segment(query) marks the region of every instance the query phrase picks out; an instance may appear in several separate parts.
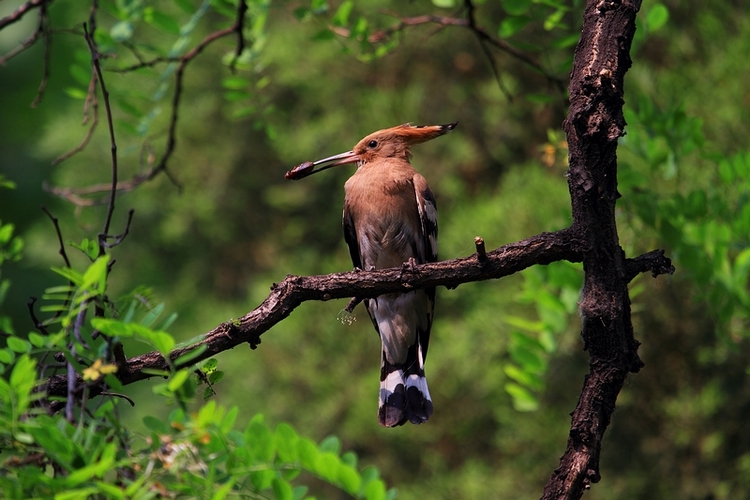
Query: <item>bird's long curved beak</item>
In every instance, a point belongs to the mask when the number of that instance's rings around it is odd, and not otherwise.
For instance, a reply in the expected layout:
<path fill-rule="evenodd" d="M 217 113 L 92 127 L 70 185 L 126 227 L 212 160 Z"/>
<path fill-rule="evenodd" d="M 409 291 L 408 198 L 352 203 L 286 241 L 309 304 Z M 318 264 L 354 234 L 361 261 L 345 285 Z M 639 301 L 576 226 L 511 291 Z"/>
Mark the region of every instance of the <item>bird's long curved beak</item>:
<path fill-rule="evenodd" d="M 313 174 L 335 166 L 359 162 L 359 156 L 352 151 L 347 152 L 311 162 L 310 161 L 304 162 L 296 166 L 292 169 L 286 172 L 285 178 L 289 180 L 298 180 Z M 325 165 L 317 169 L 314 168 L 320 165 Z"/>

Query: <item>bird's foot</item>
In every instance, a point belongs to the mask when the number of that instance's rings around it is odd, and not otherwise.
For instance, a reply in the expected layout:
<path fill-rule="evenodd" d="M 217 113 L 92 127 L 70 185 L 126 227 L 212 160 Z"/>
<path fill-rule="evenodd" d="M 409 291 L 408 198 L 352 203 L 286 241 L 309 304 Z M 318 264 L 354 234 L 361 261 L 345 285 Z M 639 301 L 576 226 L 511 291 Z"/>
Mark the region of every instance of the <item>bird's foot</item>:
<path fill-rule="evenodd" d="M 418 274 L 417 266 L 418 264 L 414 258 L 415 257 L 410 257 L 407 261 L 402 264 L 399 279 L 403 279 L 405 274 Z"/>

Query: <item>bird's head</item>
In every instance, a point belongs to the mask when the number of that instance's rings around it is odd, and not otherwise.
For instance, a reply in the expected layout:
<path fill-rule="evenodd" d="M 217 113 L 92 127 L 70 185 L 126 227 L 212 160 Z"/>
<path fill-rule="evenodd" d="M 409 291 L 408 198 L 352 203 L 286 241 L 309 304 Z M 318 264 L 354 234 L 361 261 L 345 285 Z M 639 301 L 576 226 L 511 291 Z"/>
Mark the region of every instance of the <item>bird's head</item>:
<path fill-rule="evenodd" d="M 334 166 L 353 163 L 362 165 L 380 158 L 401 158 L 408 161 L 411 157 L 410 146 L 431 140 L 447 133 L 457 127 L 457 122 L 451 124 L 428 126 L 413 126 L 408 123 L 394 127 L 377 131 L 360 140 L 351 151 L 312 162 L 304 162 L 286 173 L 285 178 L 293 180 L 297 180 Z M 324 165 L 316 170 L 315 166 Z"/>

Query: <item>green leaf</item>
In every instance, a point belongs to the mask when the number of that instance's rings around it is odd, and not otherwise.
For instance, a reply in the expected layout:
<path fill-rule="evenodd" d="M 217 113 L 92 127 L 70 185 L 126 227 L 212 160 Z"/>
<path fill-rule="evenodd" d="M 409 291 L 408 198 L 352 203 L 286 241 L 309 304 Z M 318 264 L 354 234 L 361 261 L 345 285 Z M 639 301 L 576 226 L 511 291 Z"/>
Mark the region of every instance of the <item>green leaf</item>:
<path fill-rule="evenodd" d="M 276 426 L 274 434 L 274 439 L 279 458 L 281 460 L 287 462 L 293 462 L 297 461 L 297 441 L 299 438 L 295 430 L 290 425 L 283 423 Z"/>
<path fill-rule="evenodd" d="M 92 289 L 98 295 L 102 295 L 106 287 L 106 282 L 108 270 L 109 255 L 104 255 L 99 257 L 88 267 L 83 276 L 81 288 L 88 289 Z"/>
<path fill-rule="evenodd" d="M 515 346 L 510 346 L 509 353 L 512 359 L 522 366 L 525 371 L 538 373 L 542 373 L 546 370 L 547 364 L 536 351 L 532 351 L 526 347 L 517 345 Z"/>
<path fill-rule="evenodd" d="M 512 397 L 513 405 L 517 411 L 524 412 L 536 411 L 539 406 L 538 400 L 526 389 L 515 383 L 506 383 L 505 388 L 506 392 Z"/>
<path fill-rule="evenodd" d="M 219 370 L 214 370 L 208 377 L 208 379 L 211 384 L 215 384 L 219 382 L 224 378 L 225 374 L 224 372 Z"/>
<path fill-rule="evenodd" d="M 367 483 L 363 490 L 363 494 L 367 500 L 385 500 L 387 497 L 387 493 L 385 485 L 383 481 L 378 479 L 376 479 Z"/>
<path fill-rule="evenodd" d="M 167 386 L 170 391 L 175 392 L 186 382 L 191 372 L 187 369 L 183 369 L 176 372 L 168 382 Z M 201 410 L 203 410 L 212 403 L 210 403 Z"/>
<path fill-rule="evenodd" d="M 85 68 L 78 64 L 73 63 L 69 69 L 71 75 L 75 81 L 81 85 L 88 87 L 92 76 L 91 68 Z"/>
<path fill-rule="evenodd" d="M 536 391 L 540 391 L 544 388 L 544 384 L 541 378 L 537 374 L 525 371 L 514 365 L 510 364 L 506 364 L 503 368 L 507 376 L 516 382 Z"/>
<path fill-rule="evenodd" d="M 549 104 L 555 102 L 555 98 L 548 94 L 540 94 L 536 93 L 534 94 L 529 94 L 525 95 L 525 99 L 530 102 L 540 104 Z"/>
<path fill-rule="evenodd" d="M 503 0 L 502 5 L 503 9 L 511 16 L 519 16 L 524 14 L 528 12 L 530 5 L 531 7 L 532 0 Z"/>
<path fill-rule="evenodd" d="M 291 485 L 286 481 L 277 477 L 272 480 L 272 488 L 276 499 L 281 500 L 293 500 L 293 491 Z"/>
<path fill-rule="evenodd" d="M 165 358 L 174 347 L 175 343 L 174 338 L 168 333 L 163 331 L 153 330 L 142 325 L 131 323 L 125 323 L 118 320 L 107 318 L 92 318 L 91 323 L 92 327 L 104 334 L 113 337 L 121 337 L 125 338 L 134 337 L 149 344 L 157 349 Z"/>
<path fill-rule="evenodd" d="M 335 37 L 335 33 L 328 28 L 319 31 L 310 38 L 314 41 L 325 41 L 333 39 Z"/>
<path fill-rule="evenodd" d="M 338 475 L 338 483 L 342 486 L 344 490 L 352 494 L 355 494 L 359 491 L 362 480 L 357 472 L 354 468 L 342 464 L 339 466 Z"/>
<path fill-rule="evenodd" d="M 210 500 L 221 500 L 225 499 L 234 486 L 237 479 L 230 477 L 228 481 L 215 491 Z"/>
<path fill-rule="evenodd" d="M 75 99 L 84 100 L 88 97 L 88 92 L 83 89 L 75 87 L 68 87 L 63 90 L 68 96 Z"/>
<path fill-rule="evenodd" d="M 250 83 L 246 78 L 238 76 L 231 76 L 223 79 L 221 83 L 223 88 L 234 90 L 245 89 L 249 87 Z"/>
<path fill-rule="evenodd" d="M 235 102 L 240 101 L 246 99 L 250 97 L 250 93 L 245 90 L 231 90 L 224 93 L 224 98 L 229 102 Z"/>
<path fill-rule="evenodd" d="M 311 10 L 316 14 L 320 14 L 328 10 L 329 6 L 326 0 L 312 0 L 311 3 Z"/>
<path fill-rule="evenodd" d="M 314 472 L 317 461 L 320 453 L 317 446 L 309 439 L 303 438 L 298 441 L 297 450 L 300 464 L 308 470 Z"/>
<path fill-rule="evenodd" d="M 294 17 L 299 21 L 304 21 L 308 19 L 311 15 L 311 11 L 309 8 L 302 6 L 304 7 L 299 7 L 294 10 L 293 13 Z"/>
<path fill-rule="evenodd" d="M 580 33 L 570 33 L 558 38 L 551 42 L 551 46 L 559 49 L 563 49 L 574 46 L 580 38 Z"/>
<path fill-rule="evenodd" d="M 145 21 L 149 24 L 158 29 L 172 35 L 180 35 L 180 26 L 173 18 L 151 7 L 146 7 L 143 12 Z"/>
<path fill-rule="evenodd" d="M 526 319 L 521 317 L 515 316 L 507 316 L 503 318 L 504 322 L 514 327 L 533 332 L 538 332 L 544 328 L 544 324 L 540 321 L 534 321 Z"/>
<path fill-rule="evenodd" d="M 13 336 L 7 337 L 7 346 L 13 351 L 17 353 L 26 353 L 30 351 L 32 346 L 29 342 L 23 339 Z"/>
<path fill-rule="evenodd" d="M 16 394 L 16 412 L 23 413 L 27 407 L 30 401 L 30 394 L 36 382 L 36 362 L 27 354 L 23 354 L 16 362 L 9 380 L 9 386 Z"/>
<path fill-rule="evenodd" d="M 436 7 L 443 8 L 452 8 L 456 5 L 456 1 L 454 0 L 432 0 L 432 2 Z"/>
<path fill-rule="evenodd" d="M 8 348 L 3 348 L 5 349 L 0 349 L 0 363 L 8 365 L 12 363 L 15 358 L 15 354 L 13 350 Z"/>
<path fill-rule="evenodd" d="M 133 33 L 133 27 L 131 23 L 127 21 L 120 21 L 113 26 L 110 31 L 110 35 L 115 42 L 123 42 L 128 40 L 132 37 Z"/>
<path fill-rule="evenodd" d="M 83 282 L 83 276 L 79 273 L 71 268 L 66 267 L 62 268 L 52 267 L 51 270 L 56 273 L 62 276 L 79 287 Z"/>
<path fill-rule="evenodd" d="M 555 28 L 565 28 L 565 25 L 561 23 L 561 21 L 565 13 L 564 9 L 559 9 L 554 12 L 547 17 L 544 22 L 543 26 L 545 30 L 550 31 Z"/>
<path fill-rule="evenodd" d="M 208 347 L 206 344 L 202 344 L 197 347 L 180 356 L 175 360 L 174 365 L 177 367 L 181 367 L 182 365 L 186 365 L 198 357 L 205 352 Z"/>
<path fill-rule="evenodd" d="M 664 26 L 669 20 L 669 12 L 665 4 L 657 3 L 650 8 L 646 16 L 646 22 L 649 30 L 653 32 L 658 30 Z"/>
<path fill-rule="evenodd" d="M 331 19 L 331 23 L 335 26 L 346 26 L 354 4 L 352 0 L 347 0 L 342 3 L 339 7 L 336 12 Z"/>
<path fill-rule="evenodd" d="M 148 415 L 143 417 L 142 421 L 145 427 L 150 430 L 156 432 L 160 434 L 169 434 L 169 428 L 165 422 L 161 419 Z"/>
<path fill-rule="evenodd" d="M 498 36 L 502 38 L 510 38 L 519 32 L 532 21 L 531 17 L 527 16 L 509 16 L 502 21 L 498 30 Z"/>
<path fill-rule="evenodd" d="M 244 433 L 244 438 L 247 448 L 257 461 L 270 462 L 276 453 L 275 438 L 271 431 L 262 421 L 262 415 L 256 415 L 248 424 Z"/>
<path fill-rule="evenodd" d="M 316 465 L 316 473 L 333 484 L 338 478 L 338 471 L 340 464 L 338 457 L 334 454 L 329 452 L 319 454 L 319 456 Z"/>
<path fill-rule="evenodd" d="M 321 452 L 330 452 L 339 455 L 341 448 L 341 443 L 339 439 L 335 436 L 328 436 L 320 443 L 319 448 Z"/>

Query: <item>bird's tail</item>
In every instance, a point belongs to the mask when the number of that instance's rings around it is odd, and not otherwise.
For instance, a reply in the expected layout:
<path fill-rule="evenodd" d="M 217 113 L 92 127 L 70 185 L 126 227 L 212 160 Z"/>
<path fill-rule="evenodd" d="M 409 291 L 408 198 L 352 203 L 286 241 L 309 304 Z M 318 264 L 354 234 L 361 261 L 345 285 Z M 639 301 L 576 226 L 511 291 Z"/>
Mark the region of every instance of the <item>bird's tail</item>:
<path fill-rule="evenodd" d="M 424 371 L 416 357 L 416 349 L 410 349 L 406 362 L 402 365 L 392 365 L 386 359 L 384 352 L 382 356 L 378 416 L 380 424 L 385 427 L 393 427 L 402 425 L 408 421 L 414 424 L 425 423 L 433 412 L 433 406 L 427 385 Z"/>

